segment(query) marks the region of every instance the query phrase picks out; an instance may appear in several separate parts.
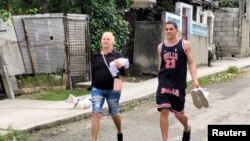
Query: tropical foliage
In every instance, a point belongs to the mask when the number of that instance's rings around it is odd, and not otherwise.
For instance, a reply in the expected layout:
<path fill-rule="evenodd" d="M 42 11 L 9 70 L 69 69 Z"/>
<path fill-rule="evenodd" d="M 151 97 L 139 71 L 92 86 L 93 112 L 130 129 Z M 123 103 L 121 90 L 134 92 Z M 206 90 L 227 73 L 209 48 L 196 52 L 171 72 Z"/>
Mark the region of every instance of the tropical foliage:
<path fill-rule="evenodd" d="M 167 11 L 173 13 L 175 9 L 174 3 L 175 5 L 175 0 L 156 0 L 157 3 L 156 4 L 153 8 L 137 9 L 136 10 L 137 16 L 137 20 L 142 21 L 160 21 L 161 19 L 161 13 L 165 11 Z"/>
<path fill-rule="evenodd" d="M 25 14 L 50 13 L 77 13 L 88 14 L 91 16 L 90 21 L 90 31 L 91 47 L 93 51 L 98 51 L 100 48 L 100 40 L 101 34 L 105 31 L 110 31 L 114 33 L 116 40 L 115 48 L 120 51 L 123 51 L 125 47 L 129 32 L 128 29 L 128 24 L 123 18 L 122 12 L 118 9 L 125 9 L 129 7 L 133 4 L 134 0 L 79 0 L 1 0 L 0 3 L 0 18 L 4 20 L 8 19 L 10 16 L 10 12 L 14 15 Z"/>
<path fill-rule="evenodd" d="M 120 51 L 123 51 L 125 47 L 127 38 L 129 33 L 128 28 L 128 24 L 118 12 L 117 13 L 116 7 L 116 3 L 112 0 L 103 1 L 95 0 L 91 0 L 87 9 L 87 11 L 91 11 L 92 16 L 90 20 L 90 33 L 91 47 L 94 51 L 98 51 L 100 48 L 100 40 L 102 33 L 106 31 L 110 31 L 114 33 L 116 40 L 115 48 Z"/>
<path fill-rule="evenodd" d="M 238 7 L 238 1 L 232 0 L 219 0 L 219 6 L 222 7 L 230 7 L 231 8 Z"/>
<path fill-rule="evenodd" d="M 4 20 L 2 21 L 7 21 L 10 17 L 10 12 L 6 10 L 2 9 L 0 9 L 0 19 Z"/>

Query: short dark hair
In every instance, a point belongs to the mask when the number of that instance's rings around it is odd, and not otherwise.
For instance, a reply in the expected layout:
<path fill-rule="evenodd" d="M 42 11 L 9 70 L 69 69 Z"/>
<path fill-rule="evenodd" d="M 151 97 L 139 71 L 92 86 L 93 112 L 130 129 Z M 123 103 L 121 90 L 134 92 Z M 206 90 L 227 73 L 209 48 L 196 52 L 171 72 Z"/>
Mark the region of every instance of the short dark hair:
<path fill-rule="evenodd" d="M 178 30 L 176 22 L 172 21 L 168 21 L 165 23 L 165 27 L 167 24 L 171 24 Z"/>

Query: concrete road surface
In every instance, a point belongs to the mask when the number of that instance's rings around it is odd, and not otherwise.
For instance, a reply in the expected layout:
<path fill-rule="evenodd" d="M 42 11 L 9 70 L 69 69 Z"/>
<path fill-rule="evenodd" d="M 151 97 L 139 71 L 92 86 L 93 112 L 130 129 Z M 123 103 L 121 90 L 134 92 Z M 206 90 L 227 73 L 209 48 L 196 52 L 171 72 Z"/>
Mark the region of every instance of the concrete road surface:
<path fill-rule="evenodd" d="M 186 96 L 186 106 L 185 113 L 189 118 L 190 124 L 192 127 L 191 141 L 207 141 L 207 124 L 250 124 L 250 72 L 245 75 L 231 82 L 213 84 L 207 87 L 210 92 L 209 98 L 210 104 L 210 108 L 196 109 L 193 105 L 190 93 Z M 154 100 L 152 100 L 141 104 L 129 111 L 121 114 L 123 121 L 123 125 L 125 141 L 161 141 L 161 138 L 159 124 L 159 114 L 156 109 Z M 80 121 L 45 130 L 33 134 L 27 139 L 31 141 L 90 141 L 90 135 L 91 119 L 86 119 Z M 101 121 L 101 128 L 99 132 L 99 141 L 116 141 L 116 131 L 113 123 L 110 117 L 104 116 Z M 169 141 L 180 141 L 182 136 L 182 131 L 183 129 L 181 125 L 171 113 L 170 118 L 170 122 Z"/>

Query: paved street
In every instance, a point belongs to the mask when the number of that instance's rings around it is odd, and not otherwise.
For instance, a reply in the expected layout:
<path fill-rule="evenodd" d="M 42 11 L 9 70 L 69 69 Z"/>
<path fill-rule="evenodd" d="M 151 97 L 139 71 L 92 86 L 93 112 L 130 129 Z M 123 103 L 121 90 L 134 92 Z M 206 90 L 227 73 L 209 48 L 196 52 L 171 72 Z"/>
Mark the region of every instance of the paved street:
<path fill-rule="evenodd" d="M 88 88 L 95 77 L 91 77 L 93 68 L 100 60 L 92 60 L 92 50 L 99 50 L 103 53 L 110 53 L 114 47 L 129 59 L 129 65 L 128 74 L 132 75 L 132 81 L 123 81 L 121 97 L 119 103 L 122 110 L 121 116 L 125 141 L 162 141 L 159 122 L 160 113 L 156 110 L 155 95 L 159 79 L 157 77 L 136 82 L 138 78 L 132 74 L 154 74 L 158 75 L 157 68 L 158 56 L 156 44 L 164 40 L 164 45 L 174 47 L 161 58 L 166 60 L 167 65 L 175 65 L 174 60 L 180 60 L 180 54 L 186 47 L 186 43 L 178 39 L 184 39 L 189 41 L 192 47 L 192 54 L 197 70 L 197 79 L 225 71 L 234 66 L 239 69 L 248 67 L 248 72 L 239 78 L 229 82 L 212 84 L 207 87 L 210 92 L 209 102 L 211 107 L 198 109 L 193 105 L 191 95 L 187 92 L 185 107 L 185 112 L 192 128 L 191 141 L 207 141 L 207 128 L 209 124 L 250 124 L 250 25 L 250 1 L 244 0 L 212 0 L 160 1 L 152 0 L 102 1 L 88 0 L 82 1 L 76 0 L 64 1 L 46 0 L 42 2 L 35 0 L 24 1 L 18 0 L 0 0 L 0 116 L 0 139 L 9 136 L 14 136 L 13 140 L 19 140 L 17 135 L 11 135 L 12 130 L 30 133 L 27 141 L 91 141 L 91 118 L 92 108 L 81 109 L 76 107 L 80 100 L 76 103 L 66 102 L 66 96 L 61 100 L 62 94 L 55 99 L 49 96 L 41 98 L 34 96 L 36 92 L 61 89 L 58 85 Z M 105 114 L 102 118 L 98 141 L 116 141 L 116 130 L 111 117 L 106 115 L 108 110 L 108 105 L 106 102 L 103 107 Z M 170 114 L 170 122 L 169 141 L 180 141 L 183 133 L 183 128 L 174 115 Z M 107 36 L 107 44 L 100 38 L 107 29 L 112 32 L 112 36 Z M 62 91 L 67 95 L 78 95 L 77 91 Z M 189 72 L 192 68 L 188 67 L 187 81 L 191 82 L 192 78 Z M 87 93 L 77 98 L 83 99 L 91 95 L 89 90 Z M 24 98 L 17 95 L 32 95 Z M 99 72 L 107 68 L 98 67 Z M 114 57 L 111 53 L 108 60 Z M 222 137 L 225 132 L 220 132 Z M 172 30 L 167 30 L 170 26 Z"/>
<path fill-rule="evenodd" d="M 192 104 L 190 93 L 186 96 L 186 114 L 188 115 L 192 129 L 191 141 L 207 141 L 207 124 L 250 124 L 250 105 L 249 101 L 250 97 L 249 93 L 250 89 L 250 71 L 244 76 L 231 82 L 214 84 L 207 87 L 210 92 L 210 108 L 196 109 Z M 142 103 L 132 110 L 121 114 L 123 120 L 125 140 L 128 141 L 161 141 L 159 125 L 159 113 L 156 111 L 154 101 L 151 101 Z M 31 135 L 28 140 L 31 141 L 69 141 L 67 140 L 76 141 L 90 141 L 90 133 L 91 119 L 86 119 L 80 121 L 45 130 L 40 131 Z M 99 137 L 99 141 L 116 141 L 116 132 L 114 126 L 110 117 L 104 116 L 101 121 L 101 127 Z M 170 124 L 169 141 L 180 141 L 182 134 L 182 126 L 177 121 L 171 113 L 170 120 Z"/>

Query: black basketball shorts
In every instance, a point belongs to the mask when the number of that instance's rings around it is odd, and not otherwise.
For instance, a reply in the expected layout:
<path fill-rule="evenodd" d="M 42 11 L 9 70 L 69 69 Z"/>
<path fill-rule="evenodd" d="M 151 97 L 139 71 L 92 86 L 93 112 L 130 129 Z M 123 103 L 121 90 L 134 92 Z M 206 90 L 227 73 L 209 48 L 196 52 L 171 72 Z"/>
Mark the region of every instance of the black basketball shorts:
<path fill-rule="evenodd" d="M 177 115 L 183 115 L 184 113 L 185 95 L 185 89 L 172 89 L 168 88 L 158 87 L 156 94 L 156 98 L 157 108 L 159 112 L 162 108 L 169 108 L 170 111 Z"/>

